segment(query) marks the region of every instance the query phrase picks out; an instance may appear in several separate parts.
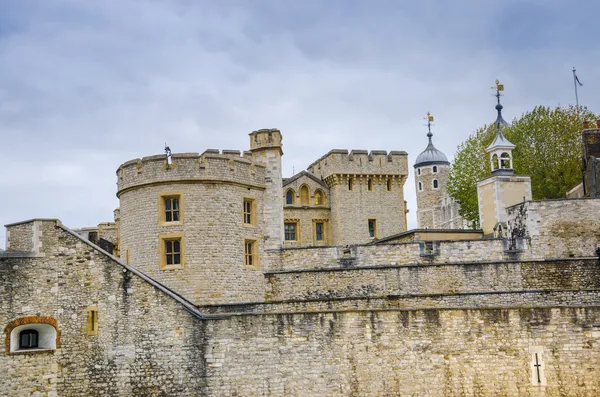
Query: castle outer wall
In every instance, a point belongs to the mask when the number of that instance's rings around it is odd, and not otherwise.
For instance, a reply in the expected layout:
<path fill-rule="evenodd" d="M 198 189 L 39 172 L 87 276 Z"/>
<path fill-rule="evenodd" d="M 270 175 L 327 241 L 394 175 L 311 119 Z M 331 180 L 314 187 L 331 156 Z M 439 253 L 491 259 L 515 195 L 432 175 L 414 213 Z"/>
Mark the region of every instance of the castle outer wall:
<path fill-rule="evenodd" d="M 254 305 L 240 305 L 236 314 L 202 318 L 171 296 L 52 221 L 33 221 L 10 228 L 13 245 L 25 250 L 0 259 L 0 278 L 6 287 L 0 290 L 0 326 L 5 336 L 13 321 L 31 317 L 55 320 L 60 340 L 57 350 L 16 354 L 0 353 L 0 388 L 9 396 L 129 396 L 134 395 L 157 396 L 378 396 L 393 395 L 464 396 L 538 396 L 542 391 L 549 396 L 595 396 L 600 386 L 599 366 L 600 362 L 600 309 L 583 303 L 562 303 L 541 299 L 534 304 L 547 307 L 523 307 L 524 294 L 512 307 L 503 299 L 505 307 L 467 307 L 411 308 L 375 307 L 360 309 L 345 306 L 344 301 L 322 298 L 323 307 L 301 307 L 299 302 L 278 303 L 270 314 Z M 92 306 L 99 310 L 99 328 L 96 336 L 86 333 L 87 310 Z M 591 273 L 580 278 L 597 290 L 600 271 L 593 263 L 582 262 L 576 268 L 586 267 Z M 556 273 L 541 266 L 537 274 L 542 279 Z M 502 276 L 491 284 L 504 282 Z M 539 364 L 540 379 L 535 376 Z M 431 298 L 423 298 L 417 306 Z"/>
<path fill-rule="evenodd" d="M 201 390 L 205 372 L 204 332 L 201 321 L 171 297 L 127 269 L 89 243 L 58 225 L 56 220 L 36 220 L 9 227 L 12 248 L 23 250 L 9 252 L 0 257 L 0 327 L 3 343 L 0 352 L 0 395 L 13 397 L 34 396 L 54 397 L 71 396 L 156 396 L 169 395 L 188 396 L 199 395 L 195 390 Z M 34 350 L 10 354 L 10 332 L 14 327 L 43 322 L 57 329 L 56 350 Z M 89 312 L 93 308 L 97 310 L 97 334 L 91 334 L 86 330 Z"/>

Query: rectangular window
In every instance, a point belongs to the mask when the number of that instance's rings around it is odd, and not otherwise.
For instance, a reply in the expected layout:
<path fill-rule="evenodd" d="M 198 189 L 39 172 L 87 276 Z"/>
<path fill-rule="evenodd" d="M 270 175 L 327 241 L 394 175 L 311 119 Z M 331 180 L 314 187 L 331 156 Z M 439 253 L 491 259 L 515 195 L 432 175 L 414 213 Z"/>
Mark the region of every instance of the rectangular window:
<path fill-rule="evenodd" d="M 245 265 L 248 266 L 257 267 L 258 265 L 257 248 L 257 244 L 256 240 L 245 240 L 244 245 L 245 243 Z"/>
<path fill-rule="evenodd" d="M 159 225 L 167 226 L 172 225 L 176 225 L 181 223 L 183 219 L 182 207 L 183 201 L 182 197 L 180 193 L 160 193 L 159 196 Z"/>
<path fill-rule="evenodd" d="M 252 199 L 244 199 L 243 202 L 243 218 L 244 224 L 248 225 L 252 225 L 255 223 L 254 220 L 253 201 Z"/>
<path fill-rule="evenodd" d="M 165 222 L 179 222 L 179 198 L 165 198 Z"/>
<path fill-rule="evenodd" d="M 90 307 L 92 308 L 88 308 L 87 325 L 87 334 L 90 335 L 97 335 L 98 333 L 98 308 L 94 307 Z"/>
<path fill-rule="evenodd" d="M 296 241 L 297 239 L 297 223 L 295 222 L 291 222 L 287 223 L 287 221 L 284 225 L 284 232 L 285 240 L 288 241 Z"/>
<path fill-rule="evenodd" d="M 161 270 L 182 269 L 184 264 L 184 253 L 183 234 L 177 233 L 179 234 L 168 234 L 160 236 L 159 247 L 159 266 Z"/>
<path fill-rule="evenodd" d="M 174 239 L 172 240 L 164 240 L 165 247 L 166 265 L 181 265 L 181 243 L 180 239 Z"/>
<path fill-rule="evenodd" d="M 377 223 L 376 219 L 369 219 L 368 222 L 368 229 L 369 237 L 377 237 Z"/>
<path fill-rule="evenodd" d="M 315 225 L 315 240 L 318 241 L 323 241 L 324 239 L 324 223 L 320 222 L 316 222 Z"/>

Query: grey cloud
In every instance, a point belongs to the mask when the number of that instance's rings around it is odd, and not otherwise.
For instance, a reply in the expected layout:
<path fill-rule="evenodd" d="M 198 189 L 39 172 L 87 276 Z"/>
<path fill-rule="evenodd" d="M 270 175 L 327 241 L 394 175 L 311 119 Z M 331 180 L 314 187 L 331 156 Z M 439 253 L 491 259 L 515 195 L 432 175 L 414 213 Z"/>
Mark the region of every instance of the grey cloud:
<path fill-rule="evenodd" d="M 303 169 L 331 148 L 407 150 L 411 163 L 426 144 L 423 116 L 429 110 L 436 116 L 435 145 L 451 157 L 457 145 L 474 129 L 495 119 L 490 87 L 496 77 L 506 84 L 505 110 L 509 119 L 539 104 L 555 105 L 574 101 L 570 69 L 575 63 L 585 84 L 580 93 L 582 102 L 597 110 L 600 85 L 593 74 L 600 57 L 592 39 L 592 27 L 575 25 L 566 11 L 571 3 L 547 2 L 542 14 L 546 24 L 519 16 L 532 14 L 539 2 L 465 2 L 331 1 L 286 2 L 282 1 L 165 2 L 56 0 L 52 2 L 13 2 L 0 16 L 0 143 L 6 164 L 0 172 L 0 219 L 5 223 L 38 216 L 59 217 L 70 227 L 89 225 L 111 219 L 115 205 L 115 169 L 129 159 L 161 152 L 165 141 L 176 151 L 202 151 L 207 148 L 247 149 L 247 133 L 258 128 L 279 127 L 284 135 L 284 174 Z M 413 181 L 409 179 L 405 193 L 411 210 L 409 224 L 416 226 Z M 569 40 L 546 41 L 556 36 L 548 25 L 555 26 L 558 33 L 568 32 Z M 580 3 L 578 12 L 595 12 L 598 6 Z"/>

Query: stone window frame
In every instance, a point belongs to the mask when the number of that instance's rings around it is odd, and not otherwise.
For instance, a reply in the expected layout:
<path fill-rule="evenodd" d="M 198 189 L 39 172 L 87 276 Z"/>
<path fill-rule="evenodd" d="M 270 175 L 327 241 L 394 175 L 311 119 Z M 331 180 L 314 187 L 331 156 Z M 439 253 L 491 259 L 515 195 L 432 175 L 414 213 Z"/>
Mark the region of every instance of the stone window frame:
<path fill-rule="evenodd" d="M 300 221 L 297 219 L 285 219 L 284 222 L 284 241 L 289 242 L 300 242 Z M 295 225 L 294 230 L 294 235 L 295 239 L 288 239 L 287 236 L 286 225 L 289 224 L 293 224 Z"/>
<path fill-rule="evenodd" d="M 438 167 L 434 165 L 433 167 L 432 165 L 432 173 L 438 173 Z"/>
<path fill-rule="evenodd" d="M 313 242 L 316 244 L 329 244 L 329 238 L 330 232 L 329 234 L 328 227 L 329 219 L 312 219 L 312 226 Z M 317 240 L 317 224 L 322 224 L 322 228 L 321 235 L 322 233 L 322 238 L 321 240 Z"/>
<path fill-rule="evenodd" d="M 172 226 L 183 225 L 184 219 L 184 195 L 180 192 L 159 192 L 158 207 L 158 222 L 159 226 Z M 174 199 L 174 198 L 178 199 L 178 204 L 179 206 L 178 213 L 179 221 L 166 221 L 166 205 L 165 203 L 166 199 Z"/>
<path fill-rule="evenodd" d="M 372 178 L 367 178 L 367 190 L 370 191 L 374 191 L 374 184 Z"/>
<path fill-rule="evenodd" d="M 300 202 L 301 206 L 309 206 L 310 204 L 310 189 L 308 185 L 303 183 L 299 190 L 300 194 Z"/>
<path fill-rule="evenodd" d="M 170 233 L 166 234 L 159 234 L 159 270 L 177 270 L 185 268 L 185 248 L 184 233 Z M 180 263 L 168 265 L 166 257 L 166 241 L 175 241 L 178 240 L 180 244 Z"/>
<path fill-rule="evenodd" d="M 6 355 L 21 355 L 46 354 L 52 354 L 61 347 L 61 330 L 58 329 L 57 320 L 49 316 L 25 316 L 12 321 L 7 324 L 5 328 L 5 351 Z M 18 350 L 11 352 L 11 339 L 13 330 L 19 326 L 28 325 L 34 325 L 37 324 L 44 324 L 52 326 L 56 331 L 55 349 L 42 349 L 22 350 Z"/>
<path fill-rule="evenodd" d="M 257 208 L 256 199 L 248 197 L 244 197 L 242 204 L 242 215 L 243 225 L 247 227 L 256 227 L 257 223 Z M 249 204 L 249 208 L 250 212 L 247 212 L 247 204 Z M 250 222 L 247 222 L 247 216 L 249 216 Z"/>
<path fill-rule="evenodd" d="M 352 177 L 350 175 L 348 178 L 348 189 L 349 191 L 353 191 L 354 186 L 354 182 Z"/>
<path fill-rule="evenodd" d="M 98 306 L 92 306 L 87 308 L 87 315 L 86 332 L 88 336 L 93 336 L 98 335 L 99 322 L 98 324 L 99 317 L 98 315 L 99 311 Z"/>
<path fill-rule="evenodd" d="M 368 222 L 368 230 L 369 238 L 377 238 L 378 236 L 377 219 L 375 218 L 369 218 L 367 224 Z M 373 225 L 373 227 L 371 227 L 371 222 Z"/>
<path fill-rule="evenodd" d="M 317 189 L 314 194 L 314 205 L 317 206 L 325 206 L 326 204 L 326 198 L 325 194 L 321 189 Z M 318 198 L 320 195 L 320 202 L 319 202 Z"/>
<path fill-rule="evenodd" d="M 260 267 L 259 263 L 258 244 L 258 240 L 254 238 L 244 238 L 244 264 L 247 268 L 258 269 Z"/>
<path fill-rule="evenodd" d="M 294 205 L 296 200 L 296 195 L 295 191 L 291 188 L 290 188 L 286 190 L 286 191 L 284 199 L 285 205 Z M 291 193 L 291 203 L 288 203 L 288 195 L 290 195 Z"/>
<path fill-rule="evenodd" d="M 391 192 L 392 190 L 393 185 L 391 177 L 390 179 L 389 177 L 386 181 L 386 188 L 388 192 Z"/>
<path fill-rule="evenodd" d="M 421 183 L 419 180 L 418 185 L 418 190 L 419 192 L 423 191 L 422 181 Z"/>
<path fill-rule="evenodd" d="M 439 181 L 437 179 L 433 179 L 432 182 L 432 188 L 435 189 L 439 189 Z"/>
<path fill-rule="evenodd" d="M 421 168 L 417 168 L 417 175 L 421 175 Z"/>

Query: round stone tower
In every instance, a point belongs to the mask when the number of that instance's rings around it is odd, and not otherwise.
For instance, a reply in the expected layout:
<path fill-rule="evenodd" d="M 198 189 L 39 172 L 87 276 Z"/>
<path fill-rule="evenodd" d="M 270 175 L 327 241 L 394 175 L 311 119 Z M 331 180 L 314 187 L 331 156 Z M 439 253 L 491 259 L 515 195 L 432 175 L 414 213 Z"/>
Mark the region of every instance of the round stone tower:
<path fill-rule="evenodd" d="M 120 252 L 121 258 L 196 304 L 228 303 L 264 300 L 264 278 L 261 271 L 265 247 L 274 248 L 281 244 L 279 218 L 273 207 L 273 200 L 281 200 L 281 134 L 277 129 L 250 134 L 253 152 L 206 150 L 203 154 L 189 153 L 150 156 L 126 162 L 118 168 L 118 197 L 120 201 Z M 256 144 L 264 138 L 264 144 Z M 279 204 L 281 214 L 284 207 Z"/>
<path fill-rule="evenodd" d="M 434 117 L 428 114 L 428 126 L 429 130 L 427 135 L 429 142 L 425 150 L 418 155 L 414 165 L 415 173 L 415 185 L 417 200 L 417 221 L 419 229 L 435 229 L 442 228 L 443 221 L 441 211 L 443 198 L 446 194 L 446 184 L 449 176 L 450 164 L 445 154 L 434 147 L 432 142 L 431 123 Z"/>

